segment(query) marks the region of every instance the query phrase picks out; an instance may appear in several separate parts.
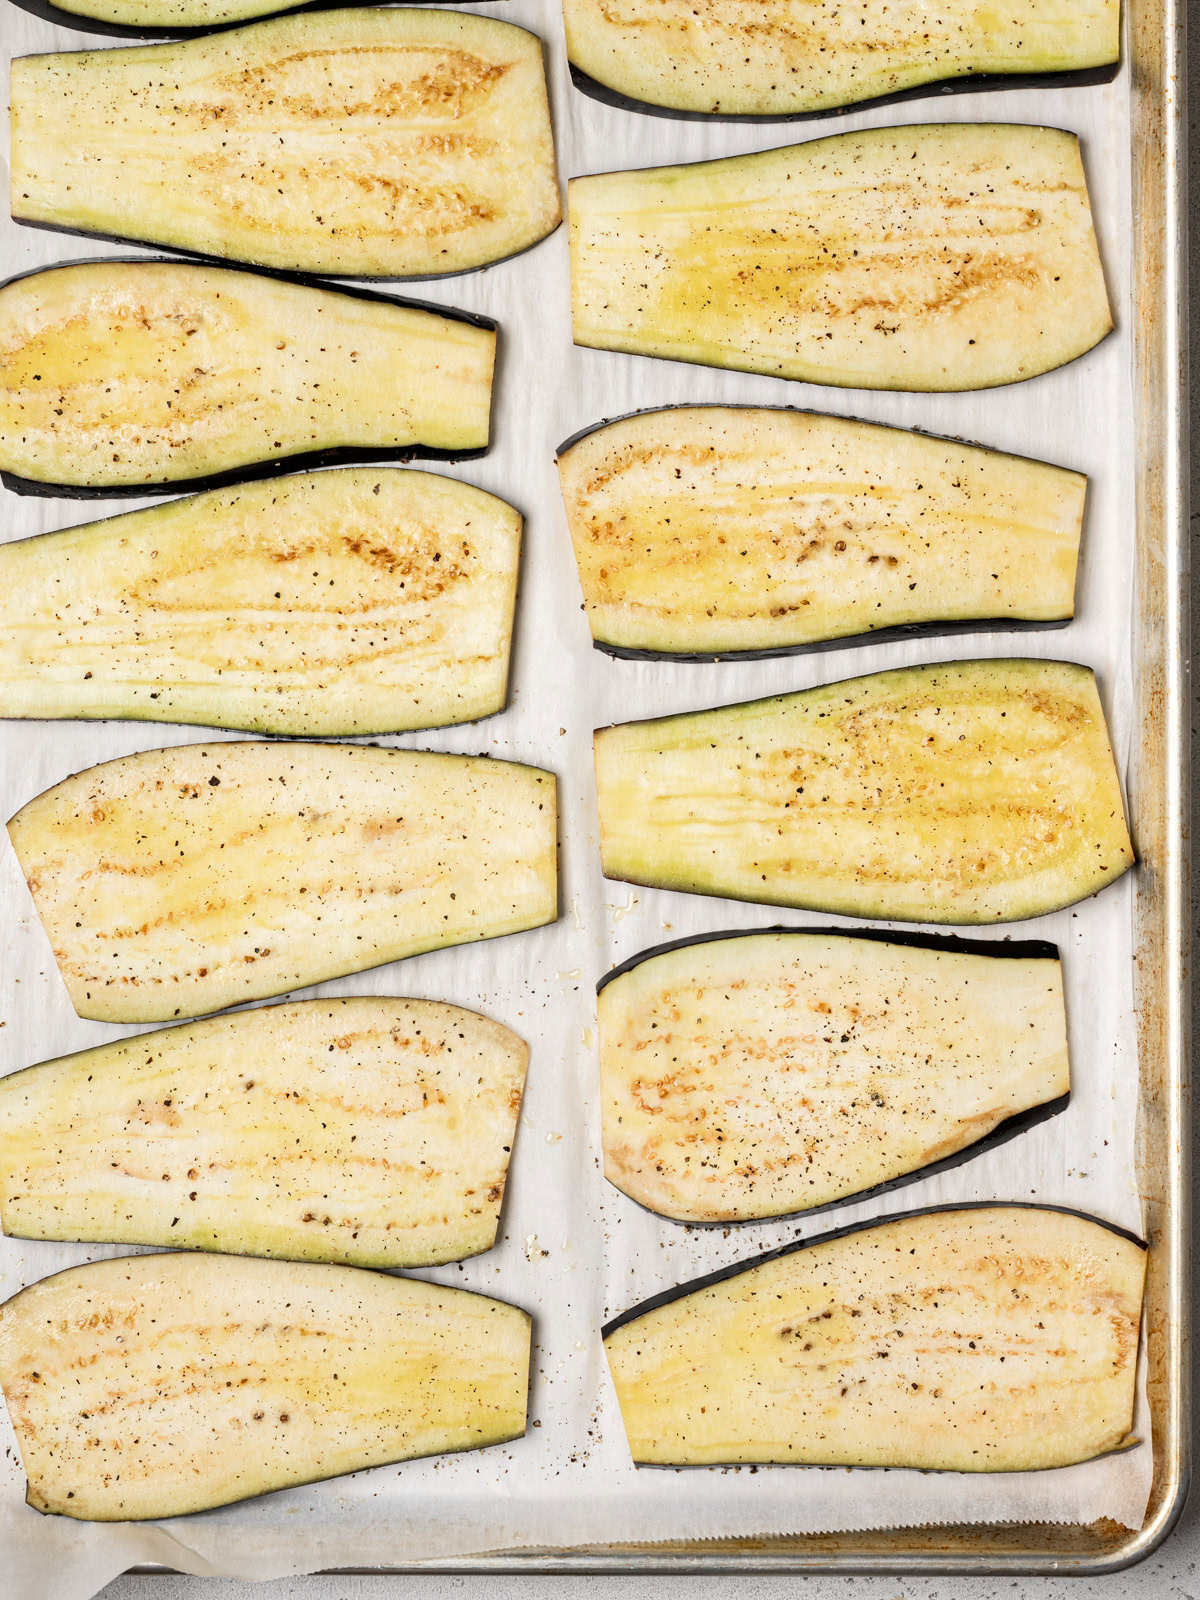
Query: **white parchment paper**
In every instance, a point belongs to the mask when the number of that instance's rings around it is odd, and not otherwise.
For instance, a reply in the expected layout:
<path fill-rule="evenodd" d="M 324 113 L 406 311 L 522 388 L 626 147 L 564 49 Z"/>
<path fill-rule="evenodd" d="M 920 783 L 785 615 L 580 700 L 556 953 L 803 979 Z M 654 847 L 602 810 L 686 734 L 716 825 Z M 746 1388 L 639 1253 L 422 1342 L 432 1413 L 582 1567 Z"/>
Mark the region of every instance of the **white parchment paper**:
<path fill-rule="evenodd" d="M 505 1549 L 951 1522 L 1143 1520 L 1152 1469 L 1149 1445 L 1073 1469 L 995 1476 L 785 1468 L 639 1472 L 631 1465 L 599 1338 L 602 1321 L 662 1287 L 848 1221 L 950 1200 L 1033 1199 L 1080 1208 L 1137 1231 L 1143 1224 L 1132 1164 L 1137 1082 L 1131 981 L 1133 875 L 1078 908 L 988 935 L 1055 939 L 1064 957 L 1073 1081 L 1070 1110 L 986 1156 L 876 1202 L 797 1222 L 691 1232 L 645 1213 L 605 1184 L 600 1171 L 593 984 L 613 964 L 647 945 L 707 930 L 841 921 L 606 883 L 599 873 L 590 739 L 595 725 L 801 688 L 876 669 L 966 656 L 1061 655 L 1096 667 L 1123 774 L 1131 741 L 1133 452 L 1154 446 L 1134 433 L 1130 375 L 1128 79 L 1109 86 L 954 96 L 847 116 L 836 129 L 946 119 L 1059 124 L 1080 134 L 1118 331 L 1072 366 L 1015 387 L 974 395 L 912 396 L 826 389 L 571 347 L 566 228 L 528 254 L 484 272 L 413 288 L 418 296 L 491 314 L 502 327 L 493 448 L 484 460 L 440 469 L 506 497 L 527 515 L 510 709 L 487 723 L 385 742 L 526 759 L 560 775 L 562 917 L 552 928 L 411 960 L 305 992 L 319 995 L 388 994 L 443 999 L 479 1009 L 521 1032 L 533 1051 L 498 1248 L 483 1257 L 427 1276 L 518 1301 L 536 1315 L 530 1431 L 522 1441 L 485 1452 L 389 1467 L 158 1525 L 89 1525 L 42 1517 L 23 1505 L 23 1478 L 6 1416 L 0 1419 L 0 1593 L 8 1600 L 84 1600 L 130 1563 L 158 1560 L 191 1572 L 262 1578 L 331 1566 L 400 1563 Z M 955 435 L 1087 471 L 1090 481 L 1075 624 L 1065 633 L 986 634 L 755 663 L 676 666 L 618 662 L 592 652 L 553 465 L 554 446 L 579 428 L 635 408 L 695 401 L 797 405 Z M 569 87 L 557 0 L 510 0 L 484 9 L 535 29 L 546 41 L 561 176 L 733 154 L 829 134 L 835 124 L 710 126 L 646 117 L 601 106 Z M 131 1032 L 74 1016 L 10 849 L 0 845 L 0 1073 Z M 74 770 L 141 749 L 226 736 L 167 725 L 0 723 L 3 815 Z M 0 539 L 91 521 L 139 503 L 28 499 L 0 497 Z M 0 221 L 2 275 L 42 264 L 128 250 L 16 227 Z M 0 1240 L 0 1294 L 113 1249 Z M 106 44 L 3 8 L 0 33 L 7 55 Z M 1141 1386 L 1135 1428 L 1148 1441 L 1150 1420 Z"/>

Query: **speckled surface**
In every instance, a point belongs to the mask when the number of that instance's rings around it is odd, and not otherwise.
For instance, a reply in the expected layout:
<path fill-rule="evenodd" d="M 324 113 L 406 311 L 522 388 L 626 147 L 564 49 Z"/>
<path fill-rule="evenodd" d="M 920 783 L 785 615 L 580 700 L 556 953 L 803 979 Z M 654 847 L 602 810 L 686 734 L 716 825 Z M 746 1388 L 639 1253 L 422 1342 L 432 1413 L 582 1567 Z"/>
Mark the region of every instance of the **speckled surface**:
<path fill-rule="evenodd" d="M 779 1600 L 800 1594 L 807 1600 L 984 1600 L 1111 1600 L 1128 1595 L 1141 1600 L 1193 1600 L 1200 1595 L 1200 1538 L 1195 1515 L 1171 1538 L 1163 1552 L 1132 1573 L 1095 1580 L 1051 1579 L 916 1579 L 906 1582 L 890 1578 L 707 1578 L 541 1577 L 519 1578 L 412 1577 L 284 1579 L 253 1588 L 234 1581 L 191 1578 L 124 1577 L 103 1590 L 104 1600 L 248 1600 L 384 1600 L 401 1595 L 410 1600 L 544 1600 L 726 1600 Z"/>
<path fill-rule="evenodd" d="M 777 1600 L 800 1592 L 825 1600 L 1028 1600 L 1047 1600 L 1136 1595 L 1139 1600 L 1200 1600 L 1200 1496 L 1195 1497 L 1164 1547 L 1134 1572 L 1095 1580 L 1005 1579 L 785 1578 L 565 1578 L 429 1577 L 284 1579 L 256 1587 L 253 1600 L 378 1600 L 400 1594 L 425 1600 L 521 1600 L 529 1595 L 541 1600 L 587 1600 L 602 1587 L 605 1600 L 717 1600 L 735 1592 L 738 1600 Z M 200 1578 L 128 1576 L 112 1583 L 103 1592 L 104 1600 L 243 1600 L 248 1591 L 240 1582 Z M 1192 214 L 1200 220 L 1200 53 L 1198 49 L 1189 68 Z M 1197 219 L 1191 250 L 1192 283 L 1200 285 L 1200 223 Z M 1193 465 L 1193 527 L 1200 523 L 1200 472 Z M 1192 390 L 1192 434 L 1200 440 L 1200 394 Z M 1192 334 L 1193 370 L 1200 370 L 1200 321 L 1197 317 Z M 1193 603 L 1193 632 L 1200 638 L 1200 605 Z M 1200 817 L 1200 795 L 1193 789 L 1193 814 Z M 1200 707 L 1194 701 L 1193 728 L 1198 728 Z M 1194 1270 L 1193 1277 L 1200 1286 L 1200 1270 Z"/>

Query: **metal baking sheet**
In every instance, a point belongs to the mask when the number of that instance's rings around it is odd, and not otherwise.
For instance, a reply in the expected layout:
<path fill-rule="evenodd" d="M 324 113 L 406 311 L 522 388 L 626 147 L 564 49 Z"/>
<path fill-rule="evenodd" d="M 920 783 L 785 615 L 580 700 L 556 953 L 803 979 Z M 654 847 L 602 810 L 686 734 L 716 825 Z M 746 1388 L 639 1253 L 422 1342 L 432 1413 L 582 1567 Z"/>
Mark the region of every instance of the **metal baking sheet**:
<path fill-rule="evenodd" d="M 1111 1522 L 958 1523 L 852 1532 L 699 1538 L 697 1496 L 686 1535 L 642 1544 L 541 1540 L 533 1547 L 337 1571 L 1102 1571 L 1140 1559 L 1164 1537 L 1183 1502 L 1187 1475 L 1186 910 L 1183 851 L 1186 787 L 1185 625 L 1186 537 L 1183 489 L 1180 23 L 1171 0 L 1133 0 L 1126 13 L 1123 69 L 1114 86 L 960 96 L 853 114 L 847 128 L 952 119 L 1051 123 L 1080 130 L 1119 327 L 1102 353 L 1031 384 L 977 396 L 898 396 L 832 391 L 570 348 L 563 336 L 567 276 L 564 233 L 514 263 L 417 292 L 499 318 L 503 340 L 494 449 L 485 461 L 443 469 L 505 495 L 528 514 L 511 711 L 497 721 L 402 742 L 504 754 L 549 765 L 561 774 L 564 824 L 564 915 L 557 929 L 476 948 L 462 966 L 452 951 L 323 988 L 322 992 L 422 994 L 472 1004 L 528 1034 L 536 1047 L 499 1252 L 441 1276 L 530 1304 L 544 1289 L 538 1277 L 543 1239 L 566 1286 L 575 1258 L 628 1251 L 611 1198 L 598 1226 L 577 1192 L 603 1186 L 585 1167 L 594 1160 L 594 1053 L 587 1040 L 591 985 L 612 960 L 676 932 L 735 925 L 727 904 L 602 885 L 595 854 L 588 745 L 592 722 L 709 704 L 919 660 L 1014 653 L 1068 655 L 1098 666 L 1110 699 L 1120 657 L 1128 666 L 1115 710 L 1139 866 L 1129 888 L 1138 1082 L 1136 1185 L 1151 1251 L 1145 1342 L 1154 1473 L 1146 1519 L 1137 1532 Z M 682 668 L 616 663 L 589 651 L 549 455 L 566 434 L 623 409 L 693 399 L 799 405 L 921 426 L 1080 466 L 1103 439 L 1085 542 L 1102 518 L 1129 509 L 1127 560 L 1108 571 L 1089 565 L 1079 623 L 1047 641 L 1004 635 L 872 648 L 803 662 Z M 761 149 L 831 132 L 835 124 L 696 127 L 603 108 L 569 88 L 556 0 L 510 0 L 503 14 L 538 31 L 547 42 L 561 175 Z M 22 925 L 4 925 L 3 1070 L 117 1033 L 73 1018 L 27 903 L 15 898 Z M 193 729 L 115 724 L 28 725 L 1 730 L 13 804 L 75 768 L 132 750 L 201 738 Z M 539 1317 L 539 1387 L 595 1382 L 602 1368 L 588 1329 L 569 1306 Z M 0 227 L 0 272 L 97 253 L 79 240 Z M 124 508 L 4 498 L 5 539 Z M 104 44 L 7 10 L 2 41 L 22 51 Z M 609 1311 L 702 1268 L 676 1243 Z M 29 1278 L 106 1250 L 30 1245 L 16 1271 Z M 748 1229 L 724 1246 L 723 1262 L 776 1243 L 778 1229 Z M 911 1190 L 904 1204 L 976 1196 L 969 1166 L 947 1191 Z M 146 1554 L 191 1568 L 191 1555 L 167 1537 Z M 280 1495 L 279 1536 L 303 1539 L 303 1526 Z M 553 1427 L 554 1406 L 535 1391 L 533 1416 Z M 1019 930 L 1068 940 L 1044 918 Z M 777 920 L 766 908 L 746 909 L 745 926 Z M 1116 631 L 1122 646 L 1098 660 L 1102 636 Z M 544 689 L 561 678 L 562 721 Z M 1105 1211 L 1085 1184 L 1072 1203 Z M 557 1195 L 553 1226 L 546 1224 L 545 1193 Z M 513 981 L 527 997 L 518 1015 Z M 25 992 L 7 986 L 19 970 Z"/>

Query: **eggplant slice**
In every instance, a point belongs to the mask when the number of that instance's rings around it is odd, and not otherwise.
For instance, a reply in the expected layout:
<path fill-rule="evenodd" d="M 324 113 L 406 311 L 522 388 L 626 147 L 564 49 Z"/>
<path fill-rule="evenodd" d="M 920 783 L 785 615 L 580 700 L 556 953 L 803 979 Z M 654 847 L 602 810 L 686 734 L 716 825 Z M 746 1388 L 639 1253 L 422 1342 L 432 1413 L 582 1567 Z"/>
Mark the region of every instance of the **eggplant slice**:
<path fill-rule="evenodd" d="M 1061 130 L 1017 125 L 963 123 L 873 129 L 710 162 L 574 178 L 569 187 L 574 339 L 576 344 L 847 387 L 920 391 L 972 390 L 1024 380 L 1070 361 L 1100 342 L 1112 325 L 1077 137 Z"/>
<path fill-rule="evenodd" d="M 935 9 L 883 0 L 854 8 L 814 8 L 805 0 L 761 0 L 749 11 L 742 0 L 563 0 L 568 54 L 576 87 L 612 104 L 662 115 L 770 119 L 829 114 L 845 108 L 954 90 L 1095 83 L 1111 80 L 1119 60 L 1120 0 L 1023 0 L 1002 10 L 979 7 L 973 0 L 951 0 Z"/>
<path fill-rule="evenodd" d="M 597 1002 L 605 1177 L 647 1209 L 674 1220 L 695 1223 L 745 1222 L 825 1208 L 956 1165 L 1066 1108 L 1070 1088 L 1061 969 L 1054 946 L 915 937 L 905 942 L 832 930 L 776 931 L 701 938 L 647 953 L 601 983 Z"/>
<path fill-rule="evenodd" d="M 526 30 L 493 18 L 423 7 L 315 11 L 176 44 L 27 56 L 12 67 L 12 213 L 16 221 L 290 270 L 371 278 L 429 277 L 468 271 L 522 251 L 556 228 L 561 216 L 540 39 Z"/>
<path fill-rule="evenodd" d="M 633 1459 L 643 1465 L 770 1463 L 992 1472 L 1052 1468 L 1085 1461 L 1130 1444 L 1145 1258 L 1141 1242 L 1094 1219 L 1054 1207 L 990 1204 L 916 1212 L 802 1241 L 650 1300 L 605 1327 L 605 1346 Z"/>
<path fill-rule="evenodd" d="M 544 925 L 557 916 L 555 778 L 540 769 L 488 758 L 344 745 L 222 742 L 142 752 L 81 771 L 28 803 L 9 822 L 9 834 L 77 1014 L 111 1022 L 168 1021 L 274 995 L 426 951 Z"/>
<path fill-rule="evenodd" d="M 265 1007 L 124 1039 L 0 1078 L 0 1221 L 9 1237 L 154 1245 L 390 1268 L 428 1266 L 464 1259 L 493 1247 L 528 1060 L 528 1046 L 507 1028 L 458 1006 L 420 1000 L 354 998 Z"/>
<path fill-rule="evenodd" d="M 605 876 L 658 887 L 886 920 L 956 923 L 1002 922 L 1036 916 L 1073 904 L 1121 876 L 1134 863 L 1115 766 L 1093 673 L 1081 665 L 1056 661 L 996 659 L 938 664 L 874 674 L 783 696 L 597 730 L 595 741 L 602 865 Z"/>
<path fill-rule="evenodd" d="M 721 656 L 790 653 L 912 632 L 1062 626 L 1071 618 L 1086 478 L 1044 463 L 858 420 L 783 409 L 687 406 L 632 415 L 585 433 L 558 454 L 560 480 L 592 634 L 597 647 L 615 655 L 710 660 Z"/>
<path fill-rule="evenodd" d="M 106 496 L 209 487 L 317 464 L 426 456 L 457 458 L 481 455 L 488 445 L 495 328 L 486 320 L 362 290 L 349 291 L 280 275 L 168 261 L 112 259 L 59 266 L 22 275 L 0 288 L 0 481 L 20 493 Z"/>
<path fill-rule="evenodd" d="M 425 472 L 360 467 L 326 471 L 222 490 L 0 547 L 0 713 L 9 717 L 126 717 L 298 735 L 364 735 L 466 722 L 504 708 L 523 519 L 509 504 L 472 486 Z"/>
<path fill-rule="evenodd" d="M 101 1261 L 63 1271 L 20 1292 L 0 1307 L 0 1378 L 28 1481 L 27 1502 L 38 1511 L 97 1521 L 156 1519 L 190 1513 L 381 1464 L 502 1443 L 525 1433 L 531 1320 L 524 1310 L 479 1294 L 347 1267 L 169 1253 Z"/>

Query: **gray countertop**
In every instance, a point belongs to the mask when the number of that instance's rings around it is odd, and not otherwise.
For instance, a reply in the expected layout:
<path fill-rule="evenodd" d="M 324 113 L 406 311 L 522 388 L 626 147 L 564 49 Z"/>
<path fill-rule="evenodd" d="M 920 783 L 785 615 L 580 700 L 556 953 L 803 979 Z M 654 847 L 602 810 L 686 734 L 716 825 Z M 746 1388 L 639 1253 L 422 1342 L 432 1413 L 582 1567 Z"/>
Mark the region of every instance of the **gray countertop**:
<path fill-rule="evenodd" d="M 1197 1493 L 1161 1550 L 1133 1572 L 1092 1580 L 1067 1579 L 867 1578 L 645 1577 L 482 1577 L 442 1576 L 357 1578 L 321 1577 L 283 1579 L 248 1589 L 243 1583 L 212 1578 L 169 1576 L 125 1576 L 103 1589 L 103 1600 L 245 1600 L 249 1592 L 255 1600 L 378 1600 L 401 1594 L 425 1600 L 548 1600 L 584 1600 L 602 1588 L 604 1600 L 719 1600 L 736 1590 L 738 1600 L 775 1600 L 802 1592 L 814 1600 L 1007 1600 L 1101 1597 L 1105 1600 L 1136 1594 L 1139 1600 L 1200 1600 L 1200 1497 Z M 1190 194 L 1194 226 L 1190 260 L 1192 285 L 1200 287 L 1200 52 L 1197 48 L 1189 65 L 1190 142 L 1192 151 Z M 1200 448 L 1192 470 L 1193 527 L 1200 521 Z M 1192 327 L 1192 370 L 1200 373 L 1200 315 Z M 1192 434 L 1200 442 L 1200 393 L 1192 389 Z M 1200 639 L 1200 603 L 1193 599 L 1193 633 Z M 1193 782 L 1193 817 L 1200 817 L 1200 784 Z M 1200 1261 L 1194 1261 L 1193 1279 L 1200 1291 Z M 1193 701 L 1193 732 L 1197 724 L 1198 701 Z"/>
<path fill-rule="evenodd" d="M 797 1577 L 786 1578 L 730 1577 L 511 1577 L 460 1577 L 294 1578 L 258 1585 L 251 1590 L 239 1582 L 216 1579 L 125 1577 L 103 1590 L 103 1600 L 391 1600 L 402 1595 L 413 1600 L 562 1600 L 724 1600 L 736 1590 L 737 1600 L 775 1600 L 802 1595 L 804 1600 L 1026 1600 L 1083 1600 L 1094 1595 L 1106 1600 L 1133 1594 L 1140 1600 L 1191 1600 L 1200 1595 L 1198 1515 L 1186 1516 L 1161 1553 L 1132 1572 L 1098 1580 L 1058 1579 L 929 1579 Z"/>

